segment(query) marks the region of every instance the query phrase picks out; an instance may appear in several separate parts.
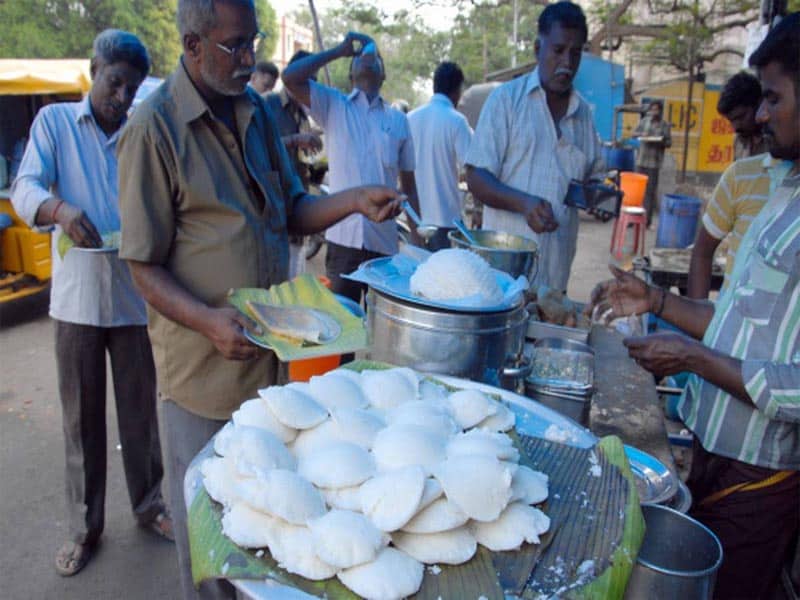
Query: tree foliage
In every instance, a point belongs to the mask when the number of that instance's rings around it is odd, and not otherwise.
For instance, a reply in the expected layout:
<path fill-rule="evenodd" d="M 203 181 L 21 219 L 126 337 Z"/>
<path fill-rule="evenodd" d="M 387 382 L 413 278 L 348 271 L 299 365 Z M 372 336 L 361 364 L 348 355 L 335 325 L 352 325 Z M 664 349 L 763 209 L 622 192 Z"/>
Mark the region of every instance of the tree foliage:
<path fill-rule="evenodd" d="M 340 43 L 348 31 L 354 30 L 367 34 L 375 39 L 383 58 L 386 74 L 382 95 L 390 101 L 402 99 L 414 105 L 426 100 L 432 91 L 423 89 L 423 82 L 431 77 L 436 66 L 446 55 L 447 35 L 432 30 L 421 21 L 404 10 L 389 14 L 377 6 L 359 1 L 328 10 L 319 16 L 324 48 L 328 49 Z M 349 60 L 341 59 L 328 64 L 332 85 L 344 91 L 352 89 L 349 79 Z M 311 17 L 306 9 L 294 14 L 296 20 L 305 26 L 312 27 Z"/>
<path fill-rule="evenodd" d="M 488 74 L 511 66 L 514 49 L 512 32 L 513 12 L 513 5 L 508 2 L 495 4 L 481 3 L 472 5 L 471 9 L 458 13 L 452 33 L 450 52 L 451 58 L 461 65 L 468 83 L 483 82 Z M 534 3 L 519 1 L 517 48 L 517 64 L 523 64 L 534 60 L 534 44 L 537 33 L 537 19 L 543 7 Z"/>
<path fill-rule="evenodd" d="M 175 21 L 177 0 L 0 0 L 0 22 L 3 26 L 3 32 L 0 36 L 0 58 L 78 58 L 90 56 L 93 41 L 97 34 L 108 28 L 124 29 L 138 35 L 147 47 L 153 62 L 152 75 L 163 76 L 174 69 L 181 51 L 181 45 Z M 256 0 L 260 26 L 269 36 L 259 52 L 270 56 L 275 46 L 277 34 L 277 24 L 274 10 L 267 0 Z"/>

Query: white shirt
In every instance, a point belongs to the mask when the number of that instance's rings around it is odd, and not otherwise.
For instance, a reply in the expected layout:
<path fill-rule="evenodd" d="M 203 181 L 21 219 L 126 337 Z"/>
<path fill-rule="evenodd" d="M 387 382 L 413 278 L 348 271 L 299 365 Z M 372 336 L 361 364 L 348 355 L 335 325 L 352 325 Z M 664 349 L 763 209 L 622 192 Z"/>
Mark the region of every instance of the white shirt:
<path fill-rule="evenodd" d="M 550 203 L 559 226 L 556 232 L 537 234 L 529 227 L 521 214 L 484 206 L 483 225 L 485 229 L 503 231 L 533 239 L 539 244 L 539 270 L 533 284 L 566 290 L 577 241 L 578 217 L 576 209 L 566 206 L 563 202 L 571 179 L 582 180 L 602 169 L 601 143 L 594 125 L 590 106 L 576 91 L 572 91 L 567 112 L 560 122 L 561 136 L 559 137 L 536 69 L 527 76 L 512 80 L 495 89 L 484 104 L 466 159 L 467 164 L 488 170 L 505 185 L 542 198 Z"/>
<path fill-rule="evenodd" d="M 396 189 L 400 171 L 414 171 L 414 149 L 406 117 L 403 113 L 393 108 L 379 96 L 370 103 L 362 91 L 355 89 L 347 96 L 335 89 L 310 81 L 310 115 L 324 129 L 329 168 L 328 176 L 331 193 L 362 185 L 383 185 Z M 326 239 L 339 245 L 387 254 L 395 254 L 398 249 L 396 224 L 391 220 L 377 224 L 360 215 L 352 215 L 326 230 Z"/>
<path fill-rule="evenodd" d="M 424 222 L 442 227 L 453 227 L 452 220 L 461 217 L 461 193 L 458 188 L 458 176 L 461 169 L 472 137 L 472 131 L 465 116 L 455 110 L 451 100 L 445 95 L 436 93 L 431 99 L 429 103 L 410 112 L 407 117 L 414 145 L 416 169 L 415 176 L 421 211 L 421 217 Z"/>
<path fill-rule="evenodd" d="M 108 137 L 93 118 L 88 95 L 82 102 L 52 104 L 39 111 L 31 128 L 30 138 L 11 192 L 12 203 L 17 213 L 30 227 L 35 227 L 35 217 L 40 206 L 55 195 L 69 203 L 83 209 L 100 234 L 120 230 L 118 201 L 117 166 L 115 152 L 120 130 Z M 67 251 L 62 261 L 57 251 L 57 241 L 62 229 L 55 226 L 52 237 L 52 271 L 50 317 L 66 322 L 103 327 L 135 325 L 147 325 L 145 303 L 134 287 L 127 265 L 119 259 L 116 252 L 91 253 L 73 249 Z"/>

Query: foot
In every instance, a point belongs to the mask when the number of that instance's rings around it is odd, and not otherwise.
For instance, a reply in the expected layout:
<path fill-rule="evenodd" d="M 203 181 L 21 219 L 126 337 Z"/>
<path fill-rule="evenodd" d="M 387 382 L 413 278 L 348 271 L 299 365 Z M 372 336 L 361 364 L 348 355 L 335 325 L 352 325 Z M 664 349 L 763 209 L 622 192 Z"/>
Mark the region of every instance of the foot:
<path fill-rule="evenodd" d="M 59 575 L 66 577 L 72 576 L 76 574 L 86 566 L 91 558 L 93 548 L 87 544 L 80 544 L 69 541 L 64 543 L 57 553 L 55 561 L 55 567 Z"/>
<path fill-rule="evenodd" d="M 173 524 L 171 517 L 166 509 L 163 509 L 153 520 L 141 526 L 156 534 L 168 540 L 174 542 Z"/>

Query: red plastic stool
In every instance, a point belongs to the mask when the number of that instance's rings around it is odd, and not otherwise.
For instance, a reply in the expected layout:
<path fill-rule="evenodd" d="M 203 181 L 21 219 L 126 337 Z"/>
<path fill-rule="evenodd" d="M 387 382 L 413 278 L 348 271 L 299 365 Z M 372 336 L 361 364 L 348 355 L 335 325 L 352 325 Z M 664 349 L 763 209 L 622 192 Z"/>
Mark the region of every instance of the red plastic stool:
<path fill-rule="evenodd" d="M 645 247 L 646 217 L 646 212 L 644 208 L 640 207 L 622 206 L 620 215 L 616 220 L 611 239 L 610 252 L 619 260 L 622 256 L 623 250 L 626 240 L 627 226 L 632 225 L 634 229 L 633 251 L 634 255 L 643 255 Z"/>

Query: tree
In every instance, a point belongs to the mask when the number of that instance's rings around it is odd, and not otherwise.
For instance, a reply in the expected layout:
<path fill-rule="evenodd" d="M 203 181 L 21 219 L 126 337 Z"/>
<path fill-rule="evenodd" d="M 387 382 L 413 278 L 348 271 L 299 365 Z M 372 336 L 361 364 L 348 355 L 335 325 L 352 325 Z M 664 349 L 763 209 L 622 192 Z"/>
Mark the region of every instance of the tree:
<path fill-rule="evenodd" d="M 330 48 L 340 43 L 349 30 L 360 31 L 374 38 L 383 58 L 386 74 L 386 80 L 381 95 L 390 100 L 404 99 L 412 104 L 418 104 L 430 95 L 430 91 L 422 89 L 422 83 L 430 78 L 438 62 L 443 59 L 447 45 L 447 34 L 434 32 L 418 19 L 403 9 L 391 15 L 374 5 L 359 2 L 330 9 L 320 14 L 320 23 L 325 49 Z M 329 64 L 332 85 L 344 91 L 352 89 L 349 79 L 349 60 L 338 60 Z M 295 13 L 294 18 L 299 24 L 312 27 L 311 17 L 307 9 Z"/>
<path fill-rule="evenodd" d="M 484 81 L 489 73 L 512 66 L 512 56 L 514 49 L 511 24 L 513 20 L 513 4 L 509 2 L 495 4 L 481 3 L 472 5 L 465 11 L 458 14 L 452 34 L 450 52 L 451 59 L 459 63 L 463 70 L 468 83 Z M 537 19 L 543 7 L 534 3 L 520 1 L 518 19 L 517 55 L 522 63 L 534 61 L 534 44 L 537 32 Z"/>
<path fill-rule="evenodd" d="M 181 51 L 181 45 L 175 21 L 177 0 L 0 0 L 0 22 L 5 27 L 0 40 L 0 58 L 77 58 L 90 56 L 93 40 L 99 32 L 111 27 L 130 31 L 140 37 L 148 49 L 153 63 L 152 75 L 164 76 L 174 69 Z M 260 26 L 269 36 L 258 52 L 270 56 L 276 44 L 277 23 L 274 10 L 267 0 L 255 0 Z"/>

